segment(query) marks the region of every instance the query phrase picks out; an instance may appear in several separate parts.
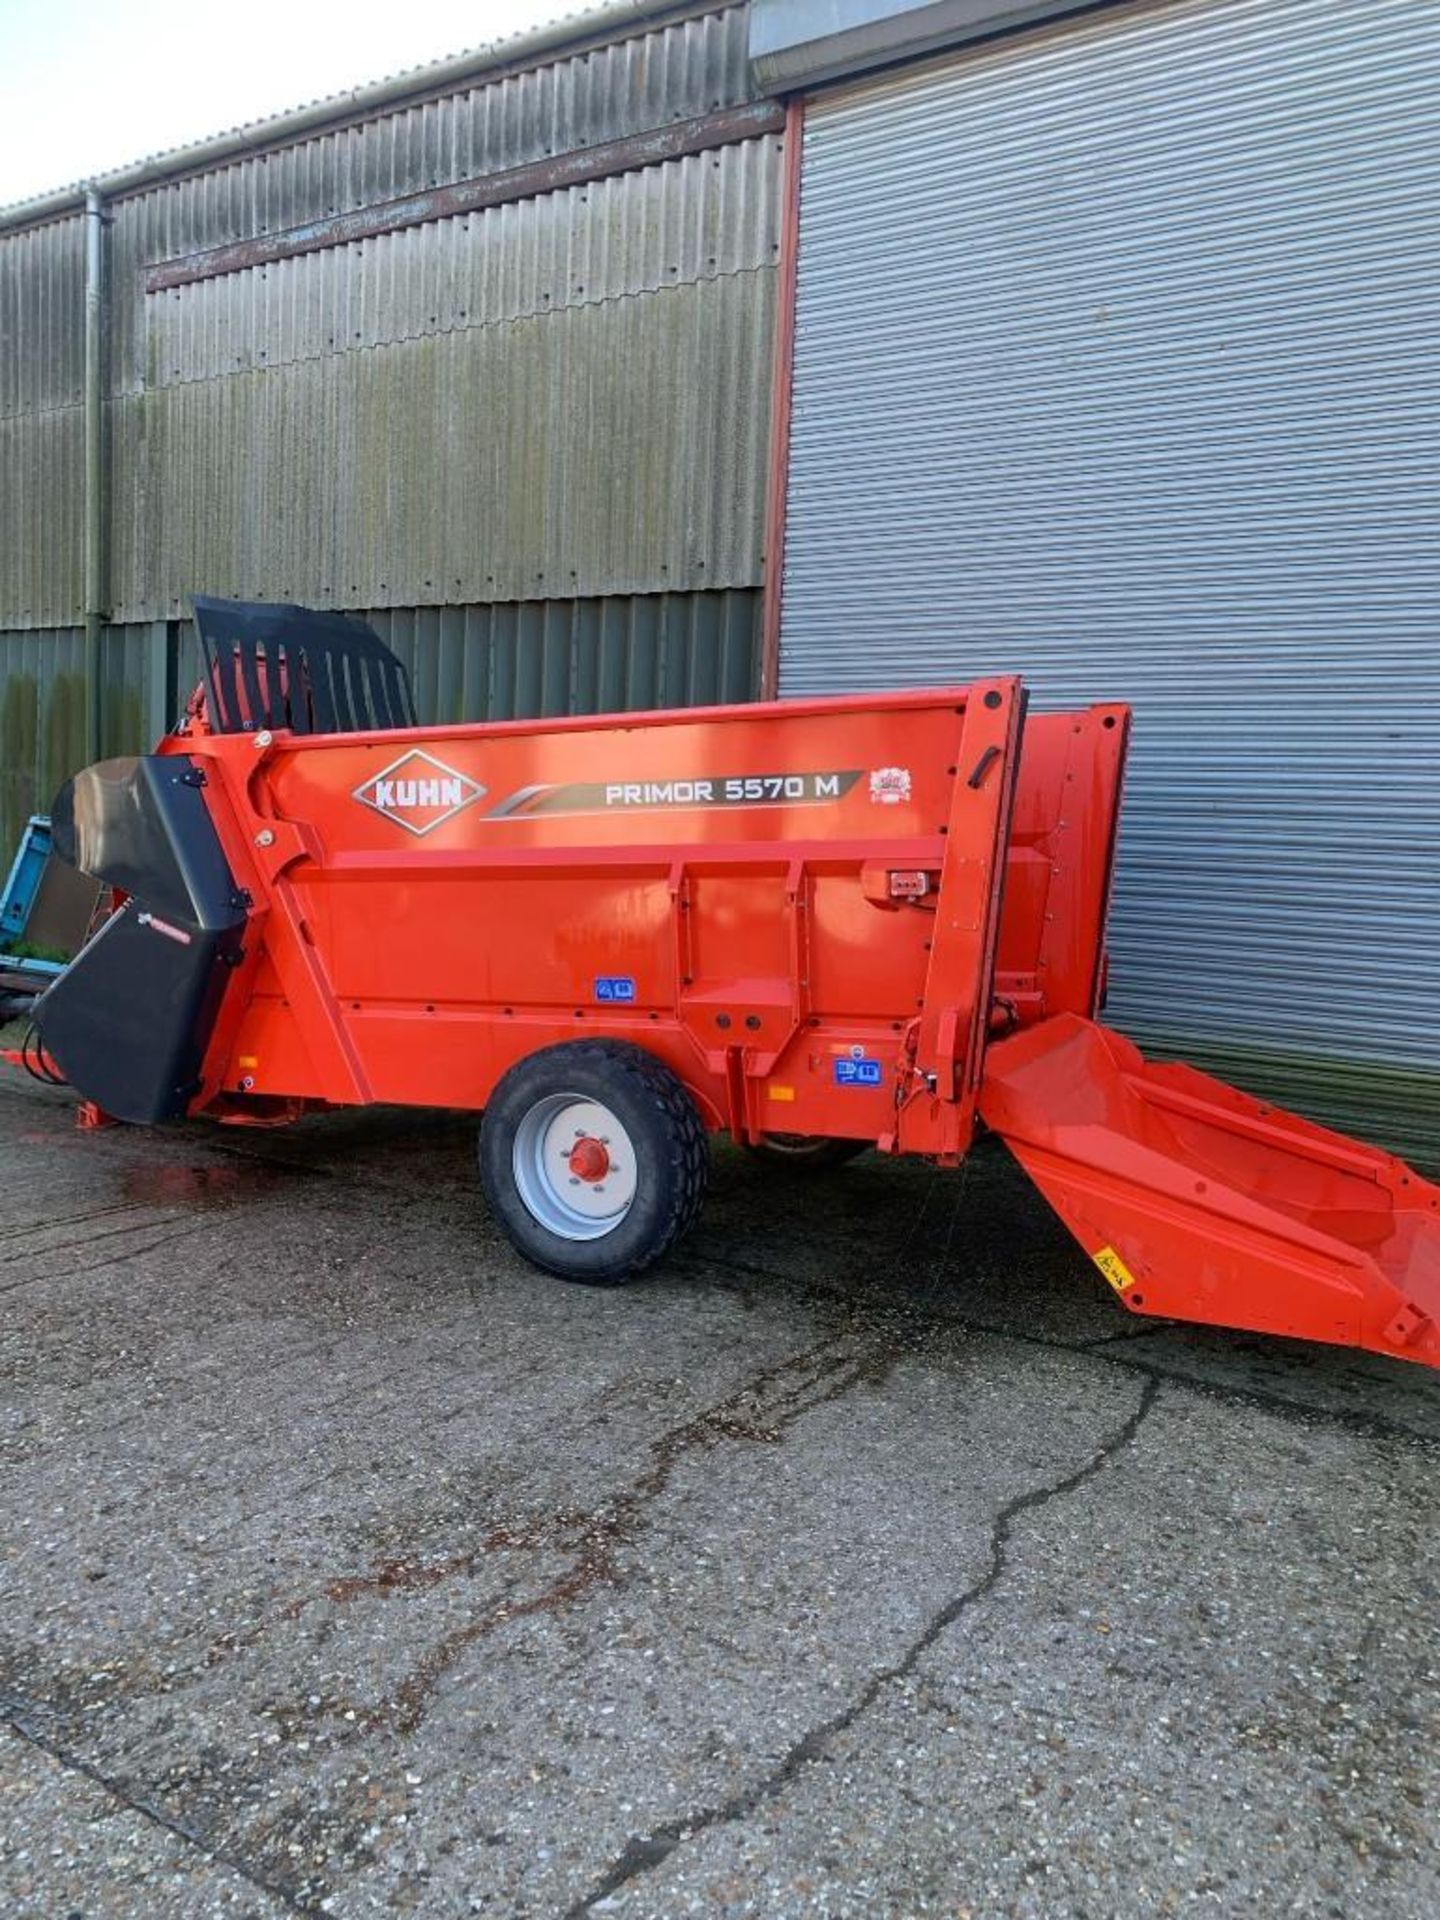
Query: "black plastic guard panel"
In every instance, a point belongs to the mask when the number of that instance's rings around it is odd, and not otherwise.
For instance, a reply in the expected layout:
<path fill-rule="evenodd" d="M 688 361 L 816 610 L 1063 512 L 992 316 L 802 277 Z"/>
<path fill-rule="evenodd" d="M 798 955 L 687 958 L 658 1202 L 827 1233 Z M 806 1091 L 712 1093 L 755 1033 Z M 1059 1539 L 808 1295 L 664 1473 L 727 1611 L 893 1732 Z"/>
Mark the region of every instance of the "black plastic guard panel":
<path fill-rule="evenodd" d="M 205 804 L 203 771 L 180 756 L 145 756 L 101 763 L 82 772 L 58 794 L 51 816 L 55 850 L 61 858 L 130 896 L 37 1003 L 33 1017 L 45 1049 L 77 1091 L 119 1119 L 147 1124 L 183 1116 L 199 1084 L 201 1067 L 230 971 L 240 955 L 246 912 Z"/>

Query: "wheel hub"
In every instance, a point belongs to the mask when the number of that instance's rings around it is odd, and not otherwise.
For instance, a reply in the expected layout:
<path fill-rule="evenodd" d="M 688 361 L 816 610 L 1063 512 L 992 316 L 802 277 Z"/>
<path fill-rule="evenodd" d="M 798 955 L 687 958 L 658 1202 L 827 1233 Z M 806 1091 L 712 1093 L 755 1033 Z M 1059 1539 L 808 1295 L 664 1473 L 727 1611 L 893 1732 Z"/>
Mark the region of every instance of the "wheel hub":
<path fill-rule="evenodd" d="M 605 1143 L 596 1138 L 587 1136 L 576 1141 L 568 1156 L 568 1162 L 571 1173 L 583 1181 L 594 1182 L 603 1180 L 610 1167 L 610 1157 Z"/>
<path fill-rule="evenodd" d="M 580 1241 L 599 1239 L 620 1225 L 635 1199 L 638 1183 L 637 1154 L 630 1136 L 616 1113 L 602 1102 L 578 1093 L 556 1092 L 537 1101 L 518 1123 L 511 1160 L 519 1196 L 534 1219 L 559 1238 Z"/>

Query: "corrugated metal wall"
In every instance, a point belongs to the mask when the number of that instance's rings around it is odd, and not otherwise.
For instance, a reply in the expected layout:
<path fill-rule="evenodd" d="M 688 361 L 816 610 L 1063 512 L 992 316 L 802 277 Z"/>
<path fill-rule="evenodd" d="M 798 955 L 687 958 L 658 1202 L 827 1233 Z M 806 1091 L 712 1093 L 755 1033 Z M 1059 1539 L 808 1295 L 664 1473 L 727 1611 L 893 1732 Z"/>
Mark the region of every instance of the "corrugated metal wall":
<path fill-rule="evenodd" d="M 1383 1135 L 1433 1156 L 1440 1151 L 1440 319 L 1440 9 L 1395 0 L 1178 0 L 1113 9 L 815 100 L 807 115 L 780 686 L 786 694 L 1022 669 L 1046 704 L 1123 696 L 1137 703 L 1137 729 L 1114 916 L 1114 1021 L 1155 1047 L 1200 1055 L 1348 1119 L 1370 1112 Z"/>
<path fill-rule="evenodd" d="M 676 22 L 122 200 L 115 209 L 115 608 L 120 621 L 175 615 L 199 580 L 213 590 L 361 608 L 754 585 L 758 584 L 774 269 L 778 248 L 778 142 L 770 137 L 146 296 L 144 266 L 741 104 L 751 99 L 741 5 Z"/>
<path fill-rule="evenodd" d="M 198 579 L 220 594 L 245 591 L 351 607 L 753 585 L 759 579 L 772 311 L 777 142 L 765 138 L 577 189 L 150 296 L 150 380 L 143 398 L 120 410 L 121 497 L 135 503 L 117 530 L 117 610 L 125 620 L 178 612 Z M 216 441 L 239 456 L 216 460 Z"/>
<path fill-rule="evenodd" d="M 176 656 L 175 622 L 195 590 L 364 610 L 409 661 L 424 710 L 445 719 L 746 697 L 756 691 L 761 535 L 778 228 L 779 140 L 763 136 L 350 244 L 146 294 L 146 267 L 744 105 L 751 100 L 743 4 L 684 12 L 607 44 L 587 45 L 538 65 L 479 76 L 471 86 L 115 198 L 109 209 L 114 623 L 103 654 L 107 747 L 133 751 L 153 732 Z M 70 216 L 0 235 L 0 695 L 5 751 L 0 845 L 83 755 L 83 220 Z"/>
<path fill-rule="evenodd" d="M 408 666 L 421 719 L 441 723 L 745 701 L 758 695 L 758 589 L 704 593 L 600 597 L 523 603 L 376 611 L 368 615 L 378 632 Z"/>
<path fill-rule="evenodd" d="M 751 100 L 743 4 L 706 10 L 410 106 L 120 197 L 109 207 L 115 619 L 125 623 L 176 614 L 196 585 L 323 600 L 329 587 L 354 607 L 757 584 L 776 220 L 777 142 L 764 139 L 160 294 L 144 294 L 146 266 L 697 117 Z M 81 620 L 83 220 L 70 216 L 0 235 L 0 629 L 58 628 Z M 679 481 L 702 489 L 692 525 L 676 505 Z M 334 503 L 312 538 L 306 534 L 319 499 Z"/>
<path fill-rule="evenodd" d="M 84 629 L 70 628 L 56 631 L 0 632 L 0 856 L 7 864 L 25 819 L 33 812 L 46 808 L 55 790 L 84 757 L 85 733 Z"/>
<path fill-rule="evenodd" d="M 59 626 L 79 619 L 82 612 L 84 277 L 84 222 L 78 217 L 0 237 L 0 628 Z"/>
<path fill-rule="evenodd" d="M 746 54 L 745 5 L 708 10 L 516 71 L 479 76 L 474 84 L 432 100 L 325 130 L 271 152 L 244 157 L 127 197 L 117 204 L 114 252 L 117 279 L 137 285 L 146 265 L 370 206 L 443 184 L 487 175 L 705 114 L 753 99 Z M 116 363 L 122 387 L 139 391 L 146 378 L 143 301 L 135 299 L 116 315 Z"/>
<path fill-rule="evenodd" d="M 46 809 L 59 786 L 84 760 L 86 743 L 84 627 L 0 631 L 0 855 L 7 860 L 26 817 Z M 162 625 L 113 627 L 104 634 L 100 664 L 103 699 L 102 753 L 132 752 L 147 744 L 175 717 L 175 636 Z"/>

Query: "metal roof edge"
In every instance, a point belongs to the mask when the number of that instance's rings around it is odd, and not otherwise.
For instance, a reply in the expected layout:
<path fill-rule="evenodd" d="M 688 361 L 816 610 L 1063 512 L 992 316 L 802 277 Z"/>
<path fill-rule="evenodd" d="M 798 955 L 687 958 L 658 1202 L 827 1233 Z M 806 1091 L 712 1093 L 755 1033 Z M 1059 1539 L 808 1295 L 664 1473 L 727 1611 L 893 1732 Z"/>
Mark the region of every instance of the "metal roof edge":
<path fill-rule="evenodd" d="M 754 0 L 749 17 L 749 51 L 754 81 L 764 91 L 782 94 L 817 86 L 1019 28 L 1044 22 L 1061 15 L 1107 4 L 1105 0 Z"/>
<path fill-rule="evenodd" d="M 601 0 L 600 4 L 544 22 L 510 36 L 279 113 L 30 198 L 0 206 L 0 233 L 43 223 L 62 215 L 83 212 L 87 190 L 96 190 L 109 199 L 363 117 L 433 93 L 441 93 L 501 69 L 526 64 L 541 55 L 668 15 L 685 16 L 718 10 L 734 0 Z"/>

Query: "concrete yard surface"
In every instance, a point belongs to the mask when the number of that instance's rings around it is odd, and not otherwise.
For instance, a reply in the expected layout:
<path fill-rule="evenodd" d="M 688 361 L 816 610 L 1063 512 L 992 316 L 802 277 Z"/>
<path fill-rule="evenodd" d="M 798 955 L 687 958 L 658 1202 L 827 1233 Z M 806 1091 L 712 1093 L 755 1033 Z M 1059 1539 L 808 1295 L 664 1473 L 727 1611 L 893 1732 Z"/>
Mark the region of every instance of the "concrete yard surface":
<path fill-rule="evenodd" d="M 528 1270 L 496 1233 L 475 1182 L 471 1124 L 383 1111 L 311 1120 L 287 1132 L 74 1130 L 72 1103 L 11 1073 L 0 1086 L 0 1405 L 5 1527 L 0 1624 L 0 1911 L 12 1916 L 556 1916 L 1069 1917 L 1268 1914 L 1428 1920 L 1438 1912 L 1440 1375 L 1337 1351 L 1130 1320 L 1000 1150 L 982 1150 L 958 1173 L 876 1158 L 810 1177 L 720 1147 L 700 1227 L 652 1277 L 620 1290 L 577 1289 Z"/>

